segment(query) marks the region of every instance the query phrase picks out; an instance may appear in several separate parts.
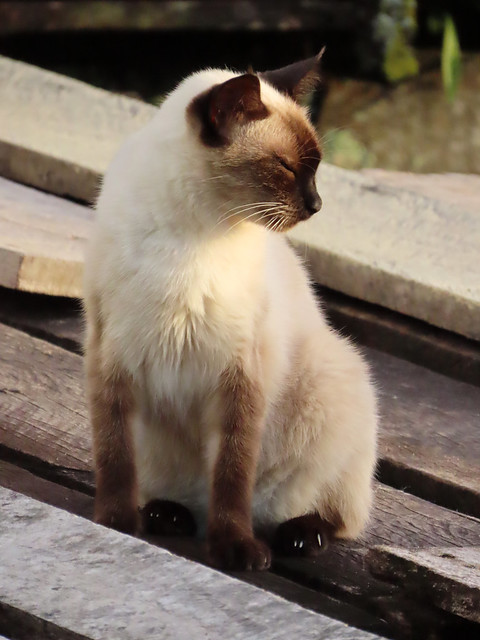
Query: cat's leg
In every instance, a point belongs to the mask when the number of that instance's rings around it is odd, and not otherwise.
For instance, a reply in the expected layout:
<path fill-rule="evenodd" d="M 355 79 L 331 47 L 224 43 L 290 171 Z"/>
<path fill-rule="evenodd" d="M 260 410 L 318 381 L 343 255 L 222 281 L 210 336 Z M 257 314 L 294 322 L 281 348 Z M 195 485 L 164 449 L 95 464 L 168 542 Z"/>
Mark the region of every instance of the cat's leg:
<path fill-rule="evenodd" d="M 96 522 L 127 533 L 137 533 L 140 521 L 137 505 L 137 482 L 133 442 L 130 423 L 133 410 L 133 396 L 131 382 L 127 374 L 117 367 L 107 366 L 101 356 L 101 328 L 91 323 L 88 328 L 86 355 L 87 390 L 93 434 L 93 446 L 96 481 L 96 488 L 94 518 Z"/>
<path fill-rule="evenodd" d="M 181 504 L 170 500 L 155 499 L 150 501 L 141 509 L 142 527 L 143 532 L 148 534 L 168 536 L 194 536 L 196 532 L 197 528 L 195 520 L 189 509 Z"/>
<path fill-rule="evenodd" d="M 261 434 L 264 417 L 264 399 L 260 388 L 239 364 L 222 375 L 221 398 L 223 405 L 223 418 L 213 467 L 208 518 L 207 541 L 209 555 L 212 562 L 219 567 L 231 570 L 262 570 L 270 567 L 271 557 L 269 546 L 254 537 L 252 525 L 252 496 L 261 441 Z"/>
<path fill-rule="evenodd" d="M 285 417 L 285 434 L 290 435 L 283 444 L 284 462 L 279 468 L 288 475 L 283 484 L 277 483 L 276 502 L 272 509 L 280 523 L 274 536 L 273 550 L 284 555 L 316 555 L 334 538 L 356 538 L 364 529 L 367 523 L 372 501 L 372 486 L 376 455 L 376 425 L 377 421 L 375 396 L 366 365 L 349 343 L 330 333 L 328 347 L 313 362 L 303 358 L 304 367 L 298 383 L 293 392 L 295 397 L 285 398 L 279 413 Z M 297 459 L 288 459 L 288 452 L 296 450 Z M 290 405 L 295 407 L 295 413 L 288 409 Z M 316 353 L 312 348 L 304 353 Z"/>

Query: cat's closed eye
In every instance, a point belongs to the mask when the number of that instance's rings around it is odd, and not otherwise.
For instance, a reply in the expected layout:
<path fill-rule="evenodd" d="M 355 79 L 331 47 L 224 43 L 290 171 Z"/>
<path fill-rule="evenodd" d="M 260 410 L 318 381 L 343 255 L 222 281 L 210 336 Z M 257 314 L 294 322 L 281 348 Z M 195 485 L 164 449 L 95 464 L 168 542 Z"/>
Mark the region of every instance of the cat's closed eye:
<path fill-rule="evenodd" d="M 286 172 L 290 173 L 293 177 L 297 176 L 295 171 L 292 167 L 284 158 L 278 157 L 277 158 L 277 159 L 279 163 Z"/>

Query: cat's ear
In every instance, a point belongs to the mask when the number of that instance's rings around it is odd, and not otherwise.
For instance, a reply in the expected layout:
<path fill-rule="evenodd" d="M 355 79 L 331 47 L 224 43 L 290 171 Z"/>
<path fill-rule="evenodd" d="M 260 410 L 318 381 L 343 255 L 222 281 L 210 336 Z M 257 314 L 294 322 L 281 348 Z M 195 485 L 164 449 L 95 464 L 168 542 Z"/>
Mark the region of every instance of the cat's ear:
<path fill-rule="evenodd" d="M 260 78 L 272 85 L 281 92 L 286 94 L 297 101 L 303 97 L 318 86 L 320 79 L 320 63 L 325 50 L 324 46 L 321 51 L 315 56 L 298 62 L 276 70 L 266 71 L 259 73 Z"/>
<path fill-rule="evenodd" d="M 210 90 L 194 99 L 189 108 L 189 112 L 199 118 L 202 126 L 201 136 L 203 141 L 210 146 L 221 146 L 230 142 L 233 127 L 238 124 L 246 124 L 251 121 L 266 118 L 270 113 L 261 100 L 259 77 L 255 75 L 248 73 L 234 78 L 215 86 Z"/>

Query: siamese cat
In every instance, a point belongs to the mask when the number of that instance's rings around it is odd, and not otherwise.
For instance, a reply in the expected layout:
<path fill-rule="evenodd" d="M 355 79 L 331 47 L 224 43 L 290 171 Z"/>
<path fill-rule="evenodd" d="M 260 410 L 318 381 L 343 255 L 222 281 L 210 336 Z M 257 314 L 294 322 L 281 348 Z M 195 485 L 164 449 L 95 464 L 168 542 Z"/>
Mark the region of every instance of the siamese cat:
<path fill-rule="evenodd" d="M 107 171 L 98 203 L 95 229 L 89 246 L 85 269 L 86 367 L 96 475 L 95 521 L 131 534 L 142 526 L 161 534 L 192 534 L 197 523 L 206 540 L 211 563 L 221 568 L 262 570 L 270 566 L 271 554 L 314 556 L 333 538 L 355 538 L 365 528 L 371 504 L 376 448 L 376 400 L 367 365 L 351 344 L 328 326 L 310 285 L 307 272 L 282 233 L 313 215 L 322 206 L 314 178 L 322 155 L 315 133 L 298 99 L 319 77 L 319 56 L 281 69 L 255 74 L 210 69 L 190 75 L 168 96 L 150 123 L 126 141 Z"/>

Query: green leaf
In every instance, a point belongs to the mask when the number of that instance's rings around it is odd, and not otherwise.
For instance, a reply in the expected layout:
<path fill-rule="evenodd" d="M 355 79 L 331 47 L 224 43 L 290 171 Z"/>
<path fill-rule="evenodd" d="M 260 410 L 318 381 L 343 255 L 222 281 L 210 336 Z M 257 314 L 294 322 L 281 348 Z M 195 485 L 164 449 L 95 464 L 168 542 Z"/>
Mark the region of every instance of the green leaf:
<path fill-rule="evenodd" d="M 461 51 L 455 26 L 451 17 L 447 16 L 445 21 L 441 59 L 442 78 L 445 91 L 449 100 L 453 101 L 459 84 L 460 76 Z"/>

